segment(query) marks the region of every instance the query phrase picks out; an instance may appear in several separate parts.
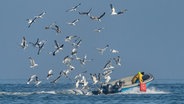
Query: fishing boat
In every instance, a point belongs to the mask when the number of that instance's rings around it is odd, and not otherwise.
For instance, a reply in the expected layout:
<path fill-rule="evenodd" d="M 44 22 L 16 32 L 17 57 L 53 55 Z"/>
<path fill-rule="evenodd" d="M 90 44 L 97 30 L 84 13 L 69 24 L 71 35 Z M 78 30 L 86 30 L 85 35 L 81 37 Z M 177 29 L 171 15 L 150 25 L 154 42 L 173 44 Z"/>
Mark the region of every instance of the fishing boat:
<path fill-rule="evenodd" d="M 132 83 L 132 80 L 134 76 L 130 76 L 126 77 L 116 80 L 113 81 L 102 85 L 101 87 L 101 91 L 97 90 L 98 91 L 92 91 L 93 94 L 101 94 L 99 93 L 108 94 L 115 93 L 124 92 L 128 90 L 132 90 L 131 89 L 136 87 L 140 88 L 141 91 L 141 86 L 144 90 L 145 91 L 146 91 L 145 87 L 146 89 L 154 79 L 153 75 L 149 73 L 146 74 L 144 74 L 142 78 L 143 80 L 143 82 L 142 83 L 136 82 L 137 83 Z M 143 84 L 143 88 L 142 86 L 141 84 Z"/>

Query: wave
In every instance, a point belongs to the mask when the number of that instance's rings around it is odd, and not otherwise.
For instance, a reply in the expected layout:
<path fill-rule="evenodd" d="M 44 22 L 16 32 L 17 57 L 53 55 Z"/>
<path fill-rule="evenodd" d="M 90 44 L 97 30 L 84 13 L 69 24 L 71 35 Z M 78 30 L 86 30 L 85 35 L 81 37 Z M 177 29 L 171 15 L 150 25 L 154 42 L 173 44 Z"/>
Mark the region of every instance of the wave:
<path fill-rule="evenodd" d="M 76 95 L 92 95 L 92 93 L 87 91 L 88 90 L 84 91 L 86 90 L 74 89 L 66 89 L 68 90 L 56 91 L 40 91 L 26 92 L 0 92 L 0 95 L 13 95 L 22 96 L 26 96 L 36 94 L 63 94 L 67 95 L 71 94 Z"/>
<path fill-rule="evenodd" d="M 133 88 L 130 90 L 124 91 L 126 92 L 121 92 L 121 94 L 168 94 L 171 92 L 168 92 L 157 89 L 154 87 L 147 88 L 146 92 L 141 92 L 139 88 L 137 87 L 138 88 Z"/>
<path fill-rule="evenodd" d="M 0 92 L 0 95 L 16 95 L 25 96 L 35 94 L 57 94 L 57 92 L 55 91 L 36 91 L 34 92 Z"/>

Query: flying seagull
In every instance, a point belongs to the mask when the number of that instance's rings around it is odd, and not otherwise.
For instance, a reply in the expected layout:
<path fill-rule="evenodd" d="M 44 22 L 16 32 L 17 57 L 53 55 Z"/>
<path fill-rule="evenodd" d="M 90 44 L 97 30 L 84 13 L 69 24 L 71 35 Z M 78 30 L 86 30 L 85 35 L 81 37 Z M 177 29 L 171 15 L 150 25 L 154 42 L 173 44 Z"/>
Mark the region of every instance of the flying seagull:
<path fill-rule="evenodd" d="M 89 11 L 85 12 L 79 12 L 80 15 L 85 15 L 90 16 L 90 11 L 91 13 L 92 7 Z"/>
<path fill-rule="evenodd" d="M 111 15 L 118 15 L 122 14 L 128 10 L 126 9 L 124 9 L 118 12 L 116 12 L 116 11 L 112 4 L 110 4 L 111 11 Z"/>
<path fill-rule="evenodd" d="M 56 83 L 62 76 L 63 74 L 64 76 L 64 71 L 60 71 L 59 76 L 57 78 L 50 82 L 51 83 Z"/>
<path fill-rule="evenodd" d="M 72 43 L 71 42 L 72 39 L 78 37 L 76 35 L 72 36 L 73 35 L 69 36 L 66 36 L 65 41 L 66 42 Z"/>
<path fill-rule="evenodd" d="M 29 42 L 30 45 L 31 43 L 33 47 L 39 47 L 39 39 L 38 37 L 35 43 L 31 42 Z"/>
<path fill-rule="evenodd" d="M 51 68 L 48 72 L 47 77 L 47 81 L 53 74 L 53 70 Z"/>
<path fill-rule="evenodd" d="M 102 75 L 105 76 L 109 76 L 112 72 L 112 70 L 108 69 L 110 70 L 105 70 Z"/>
<path fill-rule="evenodd" d="M 119 51 L 114 49 L 110 49 L 110 52 L 113 53 L 119 53 Z"/>
<path fill-rule="evenodd" d="M 61 50 L 63 50 L 64 44 L 60 45 L 59 44 L 56 40 L 54 40 L 55 44 L 55 48 L 56 48 L 54 52 L 52 52 L 52 55 L 55 56 L 56 54 L 57 53 Z"/>
<path fill-rule="evenodd" d="M 55 33 L 61 33 L 61 29 L 56 23 L 52 23 L 51 25 L 45 27 L 45 29 L 51 29 L 55 31 L 57 32 Z"/>
<path fill-rule="evenodd" d="M 27 84 L 29 84 L 36 79 L 37 76 L 35 74 L 33 75 L 28 79 Z"/>
<path fill-rule="evenodd" d="M 116 64 L 120 66 L 121 66 L 121 60 L 120 56 L 117 56 L 117 58 L 113 58 Z"/>
<path fill-rule="evenodd" d="M 38 63 L 37 65 L 32 57 L 29 57 L 30 63 L 30 65 L 31 63 L 30 68 L 34 68 L 34 67 L 38 66 Z"/>
<path fill-rule="evenodd" d="M 96 84 L 98 81 L 97 75 L 96 74 L 92 74 L 90 73 L 91 78 L 93 82 L 93 84 Z"/>
<path fill-rule="evenodd" d="M 108 61 L 105 65 L 103 69 L 104 70 L 113 69 L 114 67 L 112 64 L 111 58 L 109 61 L 108 59 Z"/>
<path fill-rule="evenodd" d="M 36 19 L 43 18 L 43 17 L 46 13 L 47 12 L 42 12 L 42 13 L 36 16 L 35 15 L 33 19 L 27 19 L 28 25 L 29 23 L 28 28 L 33 24 L 31 23 L 34 23 Z"/>
<path fill-rule="evenodd" d="M 41 13 L 37 16 L 34 16 L 38 19 L 39 18 L 43 18 L 43 17 L 46 13 L 47 12 L 43 12 Z"/>
<path fill-rule="evenodd" d="M 36 77 L 35 86 L 38 86 L 42 81 L 39 80 L 37 76 Z"/>
<path fill-rule="evenodd" d="M 80 40 L 76 39 L 78 40 L 75 40 L 75 42 L 71 44 L 76 48 L 80 47 L 80 45 L 82 42 L 81 38 Z"/>
<path fill-rule="evenodd" d="M 101 21 L 101 19 L 105 14 L 105 12 L 99 16 L 90 16 L 90 17 L 92 20 Z"/>
<path fill-rule="evenodd" d="M 32 19 L 27 19 L 27 20 L 28 25 L 29 23 L 28 28 L 30 28 L 30 26 L 34 23 L 37 18 L 35 17 Z"/>
<path fill-rule="evenodd" d="M 79 84 L 80 80 L 78 79 L 77 78 L 75 85 L 76 88 L 80 87 L 79 86 Z"/>
<path fill-rule="evenodd" d="M 45 44 L 46 43 L 41 43 L 43 44 L 39 44 L 38 49 L 37 55 L 38 54 L 39 55 L 41 51 L 41 50 Z"/>
<path fill-rule="evenodd" d="M 96 48 L 101 55 L 103 55 L 104 51 L 106 51 L 106 50 L 109 46 L 110 45 L 106 45 L 104 48 Z"/>
<path fill-rule="evenodd" d="M 26 49 L 28 46 L 25 36 L 23 36 L 22 41 L 20 45 L 23 49 Z"/>
<path fill-rule="evenodd" d="M 76 55 L 77 53 L 77 48 L 73 48 L 71 54 L 72 55 Z"/>
<path fill-rule="evenodd" d="M 80 2 L 79 4 L 75 6 L 70 9 L 66 10 L 66 12 L 70 12 L 78 10 L 77 9 L 81 4 Z"/>
<path fill-rule="evenodd" d="M 86 55 L 82 58 L 78 58 L 76 55 L 76 60 L 80 61 L 81 66 L 82 65 L 86 65 L 86 62 L 91 61 L 93 61 L 93 59 L 89 59 L 91 60 L 87 59 L 87 55 Z"/>
<path fill-rule="evenodd" d="M 105 28 L 97 28 L 99 29 L 94 29 L 95 32 L 100 32 Z"/>
<path fill-rule="evenodd" d="M 57 78 L 50 82 L 51 83 L 55 83 L 60 79 L 62 75 L 59 75 Z"/>
<path fill-rule="evenodd" d="M 112 78 L 108 75 L 109 76 L 104 76 L 105 82 L 106 83 L 108 83 L 111 79 Z"/>
<path fill-rule="evenodd" d="M 81 89 L 87 89 L 88 87 L 88 82 L 85 77 L 86 76 L 82 76 L 82 78 L 80 82 L 84 85 L 81 85 L 84 87 Z"/>
<path fill-rule="evenodd" d="M 75 26 L 78 21 L 79 23 L 79 19 L 77 19 L 73 20 L 74 21 L 67 23 L 70 25 Z"/>
<path fill-rule="evenodd" d="M 74 59 L 70 56 L 66 56 L 66 58 L 65 56 L 62 62 L 64 64 L 68 66 L 71 65 L 71 61 Z"/>

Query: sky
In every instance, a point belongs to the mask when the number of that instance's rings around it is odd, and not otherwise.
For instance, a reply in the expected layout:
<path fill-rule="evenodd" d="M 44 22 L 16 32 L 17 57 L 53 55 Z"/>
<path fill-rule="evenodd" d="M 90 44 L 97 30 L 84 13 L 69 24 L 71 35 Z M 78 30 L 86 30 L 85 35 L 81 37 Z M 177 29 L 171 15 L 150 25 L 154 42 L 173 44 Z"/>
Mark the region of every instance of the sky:
<path fill-rule="evenodd" d="M 36 74 L 41 78 L 45 78 L 49 69 L 53 69 L 55 76 L 57 76 L 60 71 L 66 69 L 65 65 L 62 64 L 62 61 L 65 56 L 69 55 L 72 48 L 68 43 L 64 42 L 64 38 L 69 35 L 77 35 L 82 39 L 82 43 L 78 51 L 78 56 L 82 57 L 86 54 L 88 59 L 93 59 L 93 61 L 89 62 L 84 66 L 81 66 L 77 61 L 72 64 L 76 66 L 76 68 L 72 75 L 79 73 L 86 70 L 90 73 L 98 73 L 103 71 L 102 69 L 109 59 L 115 57 L 120 56 L 122 66 L 116 66 L 111 77 L 115 79 L 135 74 L 139 71 L 143 71 L 146 73 L 151 73 L 157 79 L 183 79 L 184 67 L 184 28 L 184 12 L 183 14 L 184 6 L 184 0 L 38 0 L 33 0 L 29 1 L 23 0 L 1 0 L 0 3 L 1 23 L 0 27 L 1 31 L 0 45 L 1 50 L 0 59 L 1 64 L 0 67 L 1 72 L 0 75 L 0 79 L 28 79 L 31 75 Z M 19 46 L 24 35 L 26 38 L 27 42 L 35 42 L 38 37 L 41 40 L 48 40 L 40 54 L 41 55 L 37 55 L 37 50 L 29 44 L 28 48 L 24 50 Z M 82 16 L 77 13 L 79 12 L 65 12 L 66 10 L 80 3 L 82 4 L 76 9 L 79 11 L 87 11 L 92 7 L 91 15 L 97 16 L 105 12 L 105 16 L 101 20 L 101 22 L 92 20 L 87 16 Z M 61 43 L 65 44 L 63 51 L 54 56 L 47 54 L 54 50 L 54 39 Z M 37 15 L 43 12 L 44 10 L 46 13 L 43 18 L 38 20 L 29 28 L 26 19 L 32 18 Z M 61 34 L 57 34 L 52 30 L 45 30 L 44 27 L 49 25 L 54 22 L 60 26 L 62 30 Z M 113 16 L 111 14 L 110 4 L 113 4 L 117 11 L 124 9 L 129 10 L 122 15 Z M 36 69 L 30 69 L 29 56 L 33 57 L 38 65 Z M 96 49 L 105 47 L 108 44 L 110 48 L 101 56 Z M 75 27 L 67 24 L 75 19 L 80 19 L 80 20 Z M 92 31 L 96 28 L 99 28 L 104 26 L 104 30 L 99 33 Z M 116 54 L 110 53 L 109 49 L 116 49 L 120 53 Z"/>

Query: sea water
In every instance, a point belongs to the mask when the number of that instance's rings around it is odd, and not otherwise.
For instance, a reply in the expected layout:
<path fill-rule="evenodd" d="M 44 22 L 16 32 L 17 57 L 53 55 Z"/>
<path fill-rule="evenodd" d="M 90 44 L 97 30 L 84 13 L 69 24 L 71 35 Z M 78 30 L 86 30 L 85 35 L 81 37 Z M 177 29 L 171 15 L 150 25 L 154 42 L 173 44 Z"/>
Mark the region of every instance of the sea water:
<path fill-rule="evenodd" d="M 104 95 L 105 94 L 98 95 L 94 95 L 90 94 L 86 95 L 82 94 L 77 94 L 72 91 L 75 89 L 73 84 L 65 83 L 66 84 L 60 83 L 54 84 L 46 83 L 42 83 L 38 86 L 32 85 L 33 84 L 28 85 L 23 80 L 22 82 L 9 80 L 0 80 L 0 104 L 184 104 L 184 81 L 182 80 L 155 80 L 151 83 L 146 92 L 140 92 L 138 87 L 131 90 L 124 92 L 121 93 Z"/>

